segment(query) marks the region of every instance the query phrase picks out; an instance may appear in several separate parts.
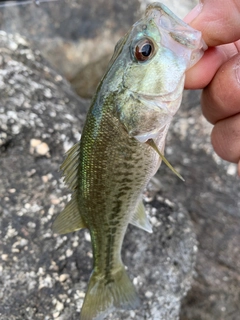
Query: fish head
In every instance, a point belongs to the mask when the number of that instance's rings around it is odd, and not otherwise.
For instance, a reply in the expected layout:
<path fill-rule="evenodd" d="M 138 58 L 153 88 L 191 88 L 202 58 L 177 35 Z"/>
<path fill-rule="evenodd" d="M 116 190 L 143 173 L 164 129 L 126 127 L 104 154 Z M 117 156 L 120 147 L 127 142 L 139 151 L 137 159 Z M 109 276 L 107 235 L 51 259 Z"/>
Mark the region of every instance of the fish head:
<path fill-rule="evenodd" d="M 185 74 L 186 70 L 193 66 L 202 56 L 207 47 L 201 37 L 201 32 L 194 29 L 177 17 L 165 6 L 159 3 L 152 3 L 147 8 L 144 17 L 135 23 L 131 29 L 117 44 L 107 72 L 101 83 L 102 96 L 107 97 L 107 92 L 111 92 L 116 100 L 114 104 L 116 106 L 117 116 L 129 135 L 135 138 L 140 142 L 145 142 L 150 139 L 161 140 L 163 146 L 166 133 L 173 116 L 180 106 L 184 86 Z"/>
<path fill-rule="evenodd" d="M 124 71 L 122 81 L 125 88 L 147 100 L 154 100 L 163 103 L 164 109 L 167 102 L 176 101 L 182 94 L 185 76 L 185 71 L 196 63 L 202 56 L 206 48 L 207 48 L 201 37 L 201 32 L 194 29 L 177 17 L 166 7 L 162 4 L 154 3 L 147 7 L 144 17 L 134 24 L 123 46 L 121 54 L 125 59 Z M 171 108 L 170 112 L 175 113 L 176 106 L 172 102 L 172 106 L 168 104 L 168 109 Z"/>

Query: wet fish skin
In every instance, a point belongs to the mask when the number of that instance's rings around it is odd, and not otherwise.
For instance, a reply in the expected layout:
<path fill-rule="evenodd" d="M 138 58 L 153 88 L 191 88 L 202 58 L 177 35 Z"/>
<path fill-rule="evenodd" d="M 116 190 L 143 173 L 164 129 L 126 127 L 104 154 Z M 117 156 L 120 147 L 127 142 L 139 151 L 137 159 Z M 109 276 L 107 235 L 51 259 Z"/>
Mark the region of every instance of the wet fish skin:
<path fill-rule="evenodd" d="M 131 223 L 151 233 L 151 227 L 147 219 L 142 202 L 141 195 L 149 180 L 156 172 L 161 162 L 159 155 L 164 152 L 165 139 L 172 117 L 180 106 L 186 69 L 198 61 L 203 53 L 204 45 L 199 32 L 191 28 L 179 19 L 162 4 L 154 3 L 148 7 L 145 14 L 118 43 L 106 73 L 100 83 L 88 113 L 80 142 L 70 149 L 62 166 L 66 182 L 73 192 L 71 200 L 54 222 L 53 229 L 59 233 L 68 233 L 85 227 L 90 230 L 93 252 L 93 270 L 80 316 L 80 320 L 101 320 L 116 308 L 132 309 L 139 305 L 139 300 L 133 286 L 128 277 L 121 259 L 121 247 L 128 224 Z M 147 45 L 144 55 L 140 54 L 140 58 L 147 60 L 139 61 L 135 52 L 141 49 L 142 41 L 151 44 L 152 52 Z M 150 56 L 145 57 L 150 52 Z"/>

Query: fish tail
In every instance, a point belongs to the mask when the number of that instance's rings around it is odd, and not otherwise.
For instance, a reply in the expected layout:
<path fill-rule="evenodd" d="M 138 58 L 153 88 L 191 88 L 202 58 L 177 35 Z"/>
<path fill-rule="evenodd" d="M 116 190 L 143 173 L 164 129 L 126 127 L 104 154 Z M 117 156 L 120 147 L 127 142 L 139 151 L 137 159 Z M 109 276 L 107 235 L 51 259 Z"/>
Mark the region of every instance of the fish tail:
<path fill-rule="evenodd" d="M 80 316 L 80 320 L 102 320 L 111 312 L 116 308 L 131 309 L 135 309 L 139 306 L 140 302 L 134 287 L 129 278 L 125 270 L 124 266 L 117 271 L 113 273 L 110 280 L 108 280 L 101 275 L 97 275 L 94 271 L 90 279 L 87 292 L 85 298 L 81 312 Z"/>

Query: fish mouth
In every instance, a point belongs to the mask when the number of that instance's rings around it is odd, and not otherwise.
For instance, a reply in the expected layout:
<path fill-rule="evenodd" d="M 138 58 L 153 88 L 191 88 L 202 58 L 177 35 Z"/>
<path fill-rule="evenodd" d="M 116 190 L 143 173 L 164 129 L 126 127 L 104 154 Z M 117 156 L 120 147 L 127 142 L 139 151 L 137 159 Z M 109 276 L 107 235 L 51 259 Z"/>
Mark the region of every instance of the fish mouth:
<path fill-rule="evenodd" d="M 148 5 L 145 12 L 145 16 L 149 19 L 153 19 L 158 28 L 160 32 L 162 37 L 161 41 L 161 45 L 165 46 L 175 52 L 180 56 L 187 58 L 187 70 L 199 61 L 208 47 L 202 38 L 201 32 L 192 28 L 189 25 L 179 18 L 164 5 L 156 2 Z"/>

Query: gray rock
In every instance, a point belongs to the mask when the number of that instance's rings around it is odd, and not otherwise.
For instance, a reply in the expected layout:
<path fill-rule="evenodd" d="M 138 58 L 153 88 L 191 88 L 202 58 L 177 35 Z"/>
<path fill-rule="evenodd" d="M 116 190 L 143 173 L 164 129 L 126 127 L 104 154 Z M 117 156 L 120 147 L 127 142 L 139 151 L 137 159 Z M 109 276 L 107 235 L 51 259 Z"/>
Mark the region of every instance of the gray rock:
<path fill-rule="evenodd" d="M 1 284 L 0 291 L 1 303 L 0 310 L 1 320 L 18 319 L 78 319 L 92 265 L 92 255 L 88 231 L 83 231 L 65 236 L 52 235 L 51 227 L 54 217 L 64 206 L 70 193 L 64 185 L 59 172 L 64 153 L 79 137 L 87 107 L 85 102 L 74 94 L 66 81 L 49 67 L 38 51 L 30 49 L 25 41 L 20 36 L 10 36 L 1 32 L 0 37 L 0 51 L 1 67 L 0 126 L 1 140 L 0 173 L 1 177 L 0 194 L 1 199 L 0 208 L 0 236 L 1 240 L 0 257 L 1 261 L 0 268 Z M 128 230 L 123 248 L 123 259 L 128 267 L 129 273 L 142 300 L 142 305 L 139 310 L 128 312 L 117 312 L 108 319 L 178 319 L 180 310 L 181 299 L 190 287 L 196 254 L 196 242 L 191 222 L 184 206 L 171 202 L 161 195 L 162 186 L 153 182 L 146 191 L 144 199 L 153 225 L 154 234 L 150 235 L 131 226 Z M 176 180 L 169 171 L 167 174 Z"/>
<path fill-rule="evenodd" d="M 76 82 L 75 77 L 83 79 L 81 87 L 84 85 L 84 77 L 89 76 L 91 80 L 94 70 L 92 64 L 101 61 L 100 66 L 102 71 L 95 73 L 93 78 L 97 79 L 92 86 L 97 82 L 103 73 L 106 65 L 117 41 L 121 37 L 127 32 L 129 28 L 142 14 L 148 3 L 154 2 L 154 0 L 131 0 L 126 3 L 122 1 L 112 0 L 61 0 L 47 3 L 42 3 L 38 8 L 35 4 L 30 4 L 12 7 L 0 8 L 0 29 L 13 34 L 18 33 L 27 38 L 32 45 L 40 50 L 43 55 L 54 67 L 57 70 L 68 79 Z M 184 17 L 197 2 L 197 0 L 182 0 L 180 4 L 178 0 L 166 0 L 162 1 L 173 10 L 179 17 Z M 95 90 L 95 86 L 88 88 L 85 83 L 86 90 L 81 90 L 81 94 L 90 90 L 91 95 Z M 90 71 L 86 72 L 87 67 Z"/>
<path fill-rule="evenodd" d="M 126 5 L 123 1 L 109 0 L 102 1 L 88 0 L 62 0 L 54 2 L 42 3 L 38 8 L 33 4 L 24 5 L 12 7 L 0 8 L 0 29 L 1 29 L 13 34 L 18 33 L 27 38 L 30 43 L 40 50 L 45 58 L 47 58 L 58 71 L 69 79 L 88 64 L 107 57 L 113 50 L 113 48 L 118 39 L 126 33 L 131 25 L 138 19 L 140 13 L 138 0 L 132 0 Z"/>

